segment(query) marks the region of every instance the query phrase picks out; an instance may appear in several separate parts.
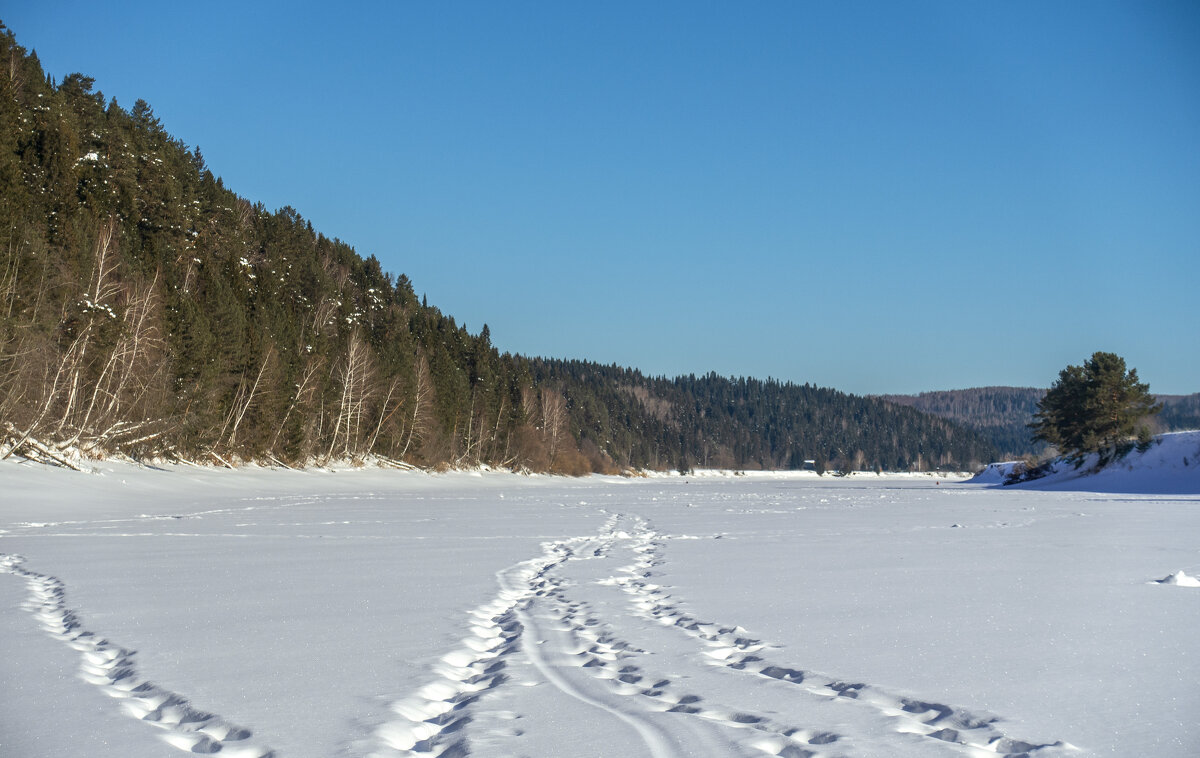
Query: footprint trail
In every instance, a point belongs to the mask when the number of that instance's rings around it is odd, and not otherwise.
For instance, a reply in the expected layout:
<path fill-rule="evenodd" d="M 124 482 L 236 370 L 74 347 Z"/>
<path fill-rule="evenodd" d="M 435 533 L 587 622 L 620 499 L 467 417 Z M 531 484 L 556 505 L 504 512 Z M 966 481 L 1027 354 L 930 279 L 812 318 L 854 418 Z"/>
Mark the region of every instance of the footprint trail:
<path fill-rule="evenodd" d="M 463 639 L 431 665 L 427 678 L 408 694 L 390 702 L 345 750 L 357 758 L 443 757 L 545 754 L 539 733 L 561 741 L 563 730 L 553 725 L 569 711 L 573 724 L 619 743 L 624 754 L 663 758 L 839 757 L 887 754 L 1050 758 L 1076 752 L 1067 743 L 1025 741 L 1006 734 L 999 718 L 931 699 L 910 697 L 871 683 L 850 681 L 798 667 L 778 657 L 778 649 L 739 626 L 700 619 L 654 578 L 665 564 L 669 540 L 641 516 L 602 512 L 607 517 L 596 533 L 544 542 L 540 554 L 496 573 L 497 594 L 465 614 Z M 28 570 L 21 556 L 0 554 L 0 571 L 24 578 L 29 594 L 25 606 L 47 633 L 80 652 L 80 678 L 114 698 L 122 713 L 162 729 L 162 739 L 179 750 L 239 758 L 279 758 L 276 752 L 253 741 L 250 731 L 192 705 L 185 697 L 148 682 L 137 669 L 135 653 L 87 630 L 66 602 L 66 589 L 58 578 Z"/>
<path fill-rule="evenodd" d="M 160 687 L 143 678 L 136 669 L 136 653 L 86 630 L 77 614 L 66 606 L 66 587 L 58 578 L 26 569 L 22 555 L 0 554 L 0 572 L 15 574 L 26 580 L 29 596 L 24 604 L 46 633 L 80 653 L 79 678 L 115 699 L 123 714 L 163 730 L 160 738 L 175 748 L 197 754 L 219 754 L 226 758 L 275 758 L 275 751 L 253 742 L 250 730 L 235 725 L 216 715 L 196 708 L 183 696 Z"/>
<path fill-rule="evenodd" d="M 544 685 L 595 713 L 595 720 L 637 738 L 645 755 L 656 758 L 690 755 L 727 756 L 867 756 L 890 744 L 906 754 L 1051 757 L 1075 752 L 1066 742 L 1038 743 L 1012 738 L 1001 729 L 999 718 L 932 700 L 910 698 L 866 682 L 848 682 L 773 659 L 773 648 L 740 626 L 699 620 L 653 579 L 669 538 L 656 532 L 645 519 L 635 515 L 610 514 L 596 534 L 543 543 L 543 554 L 498 572 L 496 597 L 468 613 L 468 636 L 433 667 L 430 680 L 410 695 L 390 704 L 389 716 L 375 729 L 361 754 L 376 758 L 407 756 L 464 756 L 493 753 L 522 755 L 522 729 L 509 729 L 503 734 L 484 725 L 506 718 L 530 722 L 550 716 L 537 710 L 513 711 L 532 701 L 519 690 Z"/>
<path fill-rule="evenodd" d="M 700 654 L 707 664 L 795 685 L 802 694 L 821 698 L 849 700 L 875 711 L 892 721 L 895 732 L 918 735 L 960 746 L 973 755 L 1023 756 L 1032 754 L 1049 755 L 1072 750 L 1065 742 L 1033 743 L 1009 737 L 998 728 L 998 717 L 980 715 L 963 708 L 905 697 L 868 683 L 852 683 L 771 660 L 766 653 L 772 646 L 754 638 L 741 626 L 720 624 L 693 617 L 661 586 L 652 581 L 655 568 L 665 563 L 662 554 L 667 538 L 651 529 L 644 520 L 637 517 L 630 548 L 636 559 L 608 581 L 626 591 L 635 614 L 683 633 L 700 643 Z"/>

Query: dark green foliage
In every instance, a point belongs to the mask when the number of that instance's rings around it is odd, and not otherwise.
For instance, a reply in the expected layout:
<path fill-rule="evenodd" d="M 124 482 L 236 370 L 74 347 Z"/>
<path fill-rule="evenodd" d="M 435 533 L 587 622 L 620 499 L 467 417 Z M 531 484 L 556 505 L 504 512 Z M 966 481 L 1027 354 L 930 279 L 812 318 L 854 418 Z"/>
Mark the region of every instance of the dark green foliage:
<path fill-rule="evenodd" d="M 1148 426 L 1143 425 L 1138 428 L 1137 439 L 1137 447 L 1138 451 L 1144 453 L 1148 451 L 1152 445 L 1154 440 L 1153 435 Z"/>
<path fill-rule="evenodd" d="M 1138 426 L 1163 408 L 1149 393 L 1147 384 L 1138 381 L 1136 369 L 1127 370 L 1124 359 L 1112 353 L 1096 352 L 1081 366 L 1070 365 L 1061 371 L 1058 379 L 1039 403 L 1034 422 L 1030 424 L 1034 438 L 1055 446 L 1061 452 L 1077 460 L 1089 453 L 1113 454 L 1138 431 Z"/>
<path fill-rule="evenodd" d="M 291 207 L 273 212 L 235 194 L 208 168 L 200 150 L 171 137 L 148 103 L 140 100 L 128 111 L 96 91 L 91 77 L 70 73 L 58 87 L 0 25 L 0 51 L 7 69 L 0 77 L 0 449 L 53 456 L 65 448 L 218 461 L 259 460 L 303 463 L 372 456 L 430 466 L 486 463 L 567 473 L 668 467 L 801 468 L 806 458 L 895 471 L 912 468 L 921 454 L 927 467 L 965 467 L 991 459 L 992 449 L 977 434 L 910 409 L 806 385 L 716 377 L 647 378 L 636 371 L 575 361 L 533 360 L 496 351 L 486 324 L 477 336 L 417 296 L 407 276 L 393 277 L 340 241 L 322 236 Z"/>

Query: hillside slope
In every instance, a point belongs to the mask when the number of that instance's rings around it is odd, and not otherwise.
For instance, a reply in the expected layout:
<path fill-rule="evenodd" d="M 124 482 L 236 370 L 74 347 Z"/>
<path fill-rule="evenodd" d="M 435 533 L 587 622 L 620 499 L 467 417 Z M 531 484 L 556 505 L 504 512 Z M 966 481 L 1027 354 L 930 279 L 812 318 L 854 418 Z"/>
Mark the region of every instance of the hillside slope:
<path fill-rule="evenodd" d="M 425 466 L 489 464 L 575 474 L 631 468 L 685 468 L 704 462 L 736 468 L 790 467 L 812 458 L 843 467 L 904 469 L 921 462 L 958 468 L 995 458 L 983 437 L 950 423 L 872 399 L 801 385 L 711 376 L 671 380 L 581 361 L 535 360 L 496 351 L 486 324 L 475 334 L 418 296 L 408 277 L 384 272 L 375 257 L 362 257 L 346 243 L 326 237 L 289 206 L 273 212 L 232 192 L 207 165 L 200 151 L 172 137 L 144 100 L 127 110 L 97 91 L 91 77 L 72 73 L 58 83 L 0 26 L 0 53 L 9 64 L 0 81 L 0 287 L 0 457 L 14 453 L 66 462 L 63 450 L 229 462 L 239 458 L 302 465 L 315 461 L 374 458 Z"/>

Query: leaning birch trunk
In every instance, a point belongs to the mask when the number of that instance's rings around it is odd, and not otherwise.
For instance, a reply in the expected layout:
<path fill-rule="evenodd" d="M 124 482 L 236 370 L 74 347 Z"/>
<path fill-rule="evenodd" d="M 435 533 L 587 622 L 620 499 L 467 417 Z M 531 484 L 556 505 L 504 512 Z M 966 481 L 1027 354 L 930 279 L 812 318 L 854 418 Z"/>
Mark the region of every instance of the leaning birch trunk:
<path fill-rule="evenodd" d="M 488 454 L 490 459 L 496 459 L 495 450 L 499 435 L 499 430 L 505 407 L 505 396 L 502 394 L 496 417 L 496 421 L 489 439 L 489 450 Z"/>
<path fill-rule="evenodd" d="M 115 219 L 111 219 L 100 226 L 94 251 L 93 271 L 84 304 L 88 314 L 87 324 L 81 331 L 78 351 L 73 359 L 70 371 L 70 388 L 67 395 L 66 404 L 54 433 L 56 437 L 61 437 L 64 430 L 71 421 L 81 392 L 86 368 L 90 343 L 100 312 L 115 319 L 110 303 L 120 291 L 119 284 L 112 280 L 115 264 L 112 258 L 112 243 L 116 228 Z"/>
<path fill-rule="evenodd" d="M 35 434 L 51 411 L 60 392 L 60 382 L 70 370 L 70 366 L 79 343 L 82 338 L 82 334 L 68 349 L 66 354 L 61 358 L 53 380 L 50 382 L 50 386 L 42 401 L 38 416 L 20 434 L 20 438 L 9 450 L 2 458 L 6 458 L 25 443 Z M 17 431 L 10 424 L 10 430 L 16 437 Z"/>
<path fill-rule="evenodd" d="M 260 387 L 264 375 L 274 355 L 274 348 L 270 347 L 266 352 L 254 383 L 250 389 L 245 402 L 241 407 L 229 435 L 228 445 L 229 449 L 234 447 L 238 430 L 246 414 L 252 405 Z"/>
<path fill-rule="evenodd" d="M 102 418 L 114 418 L 119 416 L 123 399 L 135 405 L 148 390 L 151 383 L 163 371 L 163 363 L 147 374 L 142 364 L 150 359 L 150 351 L 163 345 L 153 316 L 159 272 L 155 272 L 154 279 L 145 286 L 134 291 L 126 310 L 125 319 L 128 326 L 121 345 L 121 371 L 115 380 L 108 402 L 102 410 Z M 135 392 L 129 389 L 136 381 L 141 385 Z"/>
<path fill-rule="evenodd" d="M 415 436 L 419 436 L 424 432 L 426 408 L 432 389 L 432 383 L 427 362 L 423 356 L 419 355 L 414 367 L 414 382 L 415 386 L 413 411 L 406 441 L 399 459 L 404 460 L 413 441 Z"/>
<path fill-rule="evenodd" d="M 387 407 L 399 384 L 399 379 L 397 376 L 391 383 L 380 410 L 379 419 L 365 451 L 367 455 L 371 454 L 374 448 L 382 427 L 403 405 L 403 399 L 398 403 L 391 413 L 387 413 Z"/>
<path fill-rule="evenodd" d="M 544 437 L 548 440 L 550 461 L 552 466 L 555 461 L 559 445 L 559 438 L 563 432 L 567 423 L 565 398 L 557 391 L 543 388 L 541 395 L 541 410 L 544 427 L 543 432 Z"/>
<path fill-rule="evenodd" d="M 279 438 L 285 429 L 291 415 L 299 403 L 303 402 L 306 392 L 310 391 L 310 383 L 320 370 L 319 362 L 315 361 L 306 366 L 301 382 L 297 386 L 296 392 L 272 439 L 270 447 L 272 451 L 276 453 L 276 448 Z"/>

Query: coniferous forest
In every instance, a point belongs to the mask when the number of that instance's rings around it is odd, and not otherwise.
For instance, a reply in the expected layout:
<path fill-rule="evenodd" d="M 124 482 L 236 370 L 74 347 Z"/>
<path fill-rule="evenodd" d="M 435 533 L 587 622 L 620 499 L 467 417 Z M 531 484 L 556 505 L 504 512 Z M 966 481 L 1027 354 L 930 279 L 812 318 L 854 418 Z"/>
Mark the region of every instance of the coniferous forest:
<path fill-rule="evenodd" d="M 485 464 L 572 474 L 642 468 L 797 468 L 810 459 L 818 469 L 966 468 L 989 461 L 995 449 L 979 433 L 906 407 L 807 385 L 717 376 L 648 377 L 633 369 L 499 353 L 486 326 L 474 334 L 416 294 L 412 281 L 316 230 L 291 207 L 272 211 L 235 193 L 207 166 L 200 150 L 173 138 L 144 100 L 127 108 L 105 97 L 90 77 L 73 73 L 57 81 L 0 24 L 0 317 L 0 454 L 67 461 L 63 451 L 218 462 L 252 460 L 293 465 L 368 458 L 427 467 Z"/>

